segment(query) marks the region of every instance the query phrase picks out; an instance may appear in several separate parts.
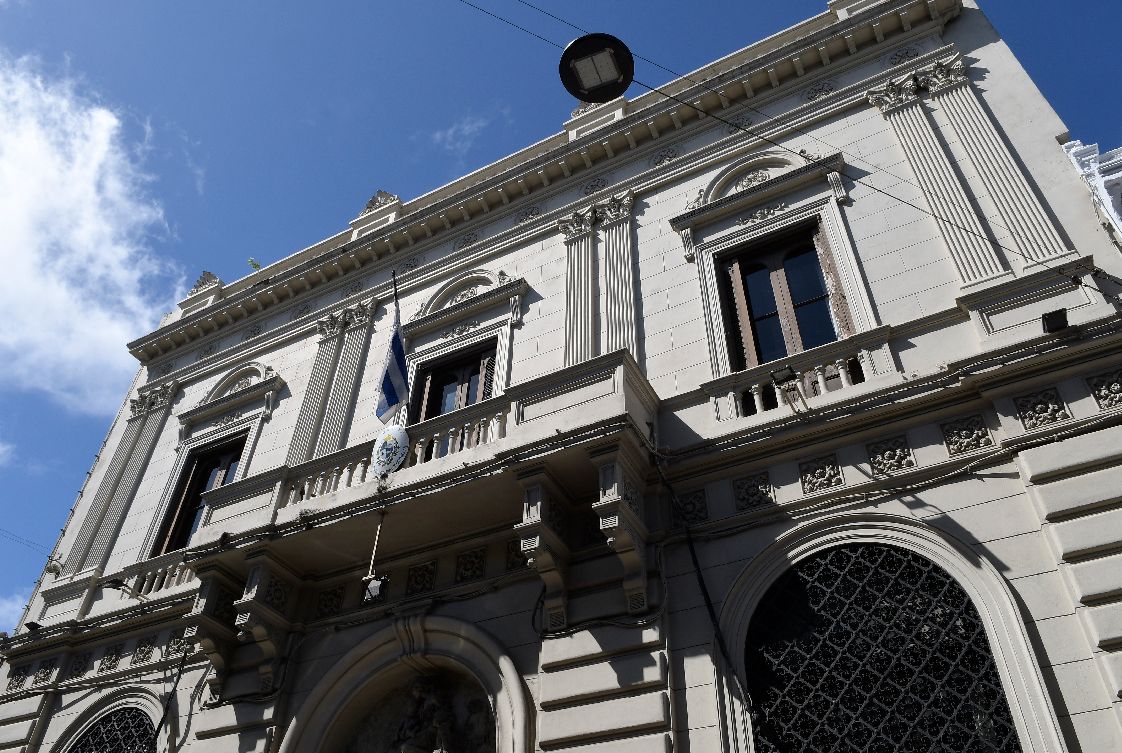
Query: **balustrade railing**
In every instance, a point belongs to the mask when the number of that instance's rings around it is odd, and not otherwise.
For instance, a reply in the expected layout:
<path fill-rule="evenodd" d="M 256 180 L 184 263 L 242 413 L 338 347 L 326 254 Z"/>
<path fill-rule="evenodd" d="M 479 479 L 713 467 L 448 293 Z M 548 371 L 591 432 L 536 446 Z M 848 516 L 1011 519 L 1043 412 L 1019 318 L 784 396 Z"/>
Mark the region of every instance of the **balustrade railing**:
<path fill-rule="evenodd" d="M 193 582 L 196 575 L 182 562 L 183 552 L 174 552 L 169 554 L 138 563 L 126 569 L 122 574 L 122 579 L 128 585 L 130 595 L 150 598 L 162 592 Z"/>
<path fill-rule="evenodd" d="M 336 491 L 365 483 L 369 480 L 374 480 L 370 471 L 374 442 L 368 442 L 353 448 L 349 448 L 346 454 L 353 457 L 330 457 L 323 459 L 328 462 L 317 467 L 313 464 L 309 470 L 298 469 L 285 482 L 283 505 L 298 503 Z"/>

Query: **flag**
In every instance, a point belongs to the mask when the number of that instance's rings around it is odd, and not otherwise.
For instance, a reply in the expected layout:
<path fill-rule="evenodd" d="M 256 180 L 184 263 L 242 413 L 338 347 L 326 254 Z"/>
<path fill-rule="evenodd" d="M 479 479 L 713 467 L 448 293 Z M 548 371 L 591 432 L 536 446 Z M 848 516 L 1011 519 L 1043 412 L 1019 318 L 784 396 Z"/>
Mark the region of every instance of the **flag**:
<path fill-rule="evenodd" d="M 394 315 L 393 330 L 386 358 L 381 384 L 381 394 L 376 411 L 377 418 L 384 421 L 387 414 L 406 403 L 408 392 L 406 359 L 400 323 L 400 315 L 397 303 L 395 279 L 394 292 Z"/>

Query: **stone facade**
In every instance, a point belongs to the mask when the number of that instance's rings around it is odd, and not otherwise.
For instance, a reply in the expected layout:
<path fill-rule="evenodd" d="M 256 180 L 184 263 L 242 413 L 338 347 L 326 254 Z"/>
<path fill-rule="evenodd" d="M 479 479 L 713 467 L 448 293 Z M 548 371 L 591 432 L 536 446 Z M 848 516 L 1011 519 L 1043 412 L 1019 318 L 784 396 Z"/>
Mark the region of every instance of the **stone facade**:
<path fill-rule="evenodd" d="M 1100 154 L 1098 144 L 1085 145 L 1076 139 L 1065 144 L 1064 149 L 1087 185 L 1101 221 L 1110 232 L 1117 243 L 1122 244 L 1122 147 Z"/>
<path fill-rule="evenodd" d="M 151 740 L 162 751 L 466 751 L 622 753 L 837 749 L 839 734 L 883 748 L 1095 752 L 1122 749 L 1122 340 L 1116 321 L 1122 260 L 1055 137 L 1066 130 L 976 6 L 967 0 L 830 0 L 827 13 L 716 62 L 702 85 L 682 78 L 666 87 L 682 103 L 654 94 L 577 109 L 560 133 L 416 202 L 380 190 L 342 232 L 231 284 L 206 275 L 159 329 L 128 345 L 142 369 L 32 599 L 24 627 L 0 646 L 0 751 L 88 751 Z M 474 353 L 485 386 L 469 404 L 408 425 L 411 455 L 385 478 L 371 472 L 380 374 L 393 323 L 391 273 L 396 273 L 412 385 Z M 192 477 L 205 459 L 225 481 L 185 508 Z M 1040 315 L 1066 308 L 1068 328 L 1044 333 Z M 764 358 L 767 326 L 787 354 Z M 761 278 L 774 296 L 775 314 L 758 305 Z M 815 345 L 811 315 L 833 332 Z M 799 278 L 793 258 L 815 271 Z"/>

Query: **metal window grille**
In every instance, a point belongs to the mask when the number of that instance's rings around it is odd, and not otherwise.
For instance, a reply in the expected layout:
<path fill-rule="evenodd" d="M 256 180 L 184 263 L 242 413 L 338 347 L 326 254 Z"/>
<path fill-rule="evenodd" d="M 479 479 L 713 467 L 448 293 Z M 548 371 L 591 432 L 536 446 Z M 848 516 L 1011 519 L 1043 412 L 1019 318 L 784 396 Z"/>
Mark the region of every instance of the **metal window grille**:
<path fill-rule="evenodd" d="M 982 753 L 1019 753 L 1021 748 L 981 620 L 965 591 L 942 568 L 906 550 L 883 545 L 861 544 L 831 548 L 797 563 L 771 587 L 751 621 L 747 639 L 747 681 L 755 705 L 752 723 L 759 753 L 929 753 L 959 751 Z"/>
<path fill-rule="evenodd" d="M 154 749 L 155 735 L 154 726 L 149 716 L 138 708 L 123 708 L 107 714 L 88 729 L 71 749 L 68 753 L 151 753 Z"/>

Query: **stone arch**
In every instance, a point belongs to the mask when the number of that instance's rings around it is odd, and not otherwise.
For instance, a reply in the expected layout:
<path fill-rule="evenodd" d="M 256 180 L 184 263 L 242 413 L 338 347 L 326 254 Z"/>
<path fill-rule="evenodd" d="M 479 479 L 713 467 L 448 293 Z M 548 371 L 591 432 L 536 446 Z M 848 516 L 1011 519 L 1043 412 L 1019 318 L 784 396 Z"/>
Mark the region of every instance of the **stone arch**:
<path fill-rule="evenodd" d="M 773 178 L 795 166 L 789 156 L 777 150 L 756 153 L 740 158 L 724 168 L 712 179 L 702 194 L 702 203 L 706 204 L 724 197 L 733 193 L 738 182 L 758 171 L 768 172 L 767 178 Z"/>
<path fill-rule="evenodd" d="M 167 750 L 167 744 L 161 746 L 160 730 L 155 727 L 163 716 L 163 710 L 159 697 L 153 692 L 144 688 L 122 688 L 109 693 L 83 711 L 69 724 L 50 749 L 51 753 L 69 753 L 77 743 L 83 740 L 84 736 L 113 714 L 130 709 L 137 709 L 146 716 L 152 725 L 156 741 L 156 750 Z"/>
<path fill-rule="evenodd" d="M 462 273 L 440 286 L 436 291 L 417 313 L 416 318 L 420 318 L 458 302 L 457 296 L 470 294 L 470 297 L 486 291 L 484 289 L 494 287 L 503 284 L 505 275 L 481 268 L 467 271 Z"/>
<path fill-rule="evenodd" d="M 479 685 L 490 702 L 495 724 L 495 740 L 497 753 L 528 753 L 532 751 L 531 734 L 532 725 L 521 677 L 511 660 L 491 637 L 474 625 L 448 617 L 422 615 L 403 618 L 369 637 L 342 657 L 324 674 L 295 715 L 279 748 L 279 753 L 333 753 L 344 750 L 350 733 L 370 703 L 389 687 L 398 687 L 417 675 L 441 671 L 454 672 L 470 678 Z"/>
<path fill-rule="evenodd" d="M 747 564 L 737 577 L 723 603 L 719 620 L 727 645 L 731 667 L 718 662 L 717 685 L 725 749 L 739 753 L 753 752 L 750 716 L 744 702 L 746 643 L 751 619 L 768 590 L 793 564 L 825 550 L 845 544 L 871 543 L 897 547 L 917 554 L 941 568 L 965 591 L 980 617 L 1024 753 L 1060 753 L 1066 751 L 1040 669 L 1009 585 L 990 561 L 962 542 L 924 522 L 900 516 L 871 512 L 857 512 L 832 515 L 797 526 L 783 534 Z M 719 656 L 714 645 L 712 655 Z"/>
<path fill-rule="evenodd" d="M 274 376 L 273 369 L 258 362 L 250 362 L 236 367 L 219 380 L 217 384 L 210 390 L 200 404 L 206 404 L 225 396 L 230 393 L 270 379 Z"/>

